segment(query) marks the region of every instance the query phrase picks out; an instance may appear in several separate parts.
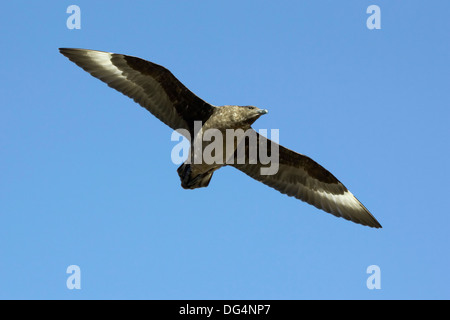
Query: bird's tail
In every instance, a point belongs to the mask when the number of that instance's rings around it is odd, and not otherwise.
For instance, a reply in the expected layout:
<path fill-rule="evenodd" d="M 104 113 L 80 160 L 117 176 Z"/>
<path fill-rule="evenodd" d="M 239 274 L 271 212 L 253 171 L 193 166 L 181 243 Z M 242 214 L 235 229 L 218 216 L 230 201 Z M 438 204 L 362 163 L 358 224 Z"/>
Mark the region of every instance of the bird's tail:
<path fill-rule="evenodd" d="M 181 182 L 181 186 L 185 189 L 193 189 L 200 188 L 208 186 L 213 174 L 214 170 L 209 171 L 205 173 L 194 176 L 191 169 L 191 165 L 184 163 L 177 169 Z"/>

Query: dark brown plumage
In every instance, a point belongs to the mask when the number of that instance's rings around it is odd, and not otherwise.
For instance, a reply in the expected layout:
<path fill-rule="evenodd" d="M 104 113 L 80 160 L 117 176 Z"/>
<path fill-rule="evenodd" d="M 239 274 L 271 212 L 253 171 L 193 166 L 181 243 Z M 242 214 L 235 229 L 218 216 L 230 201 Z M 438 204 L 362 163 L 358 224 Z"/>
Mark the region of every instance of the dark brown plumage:
<path fill-rule="evenodd" d="M 251 124 L 268 111 L 249 106 L 245 107 L 229 106 L 216 107 L 202 100 L 185 87 L 170 71 L 161 66 L 142 59 L 125 55 L 82 49 L 60 49 L 61 53 L 93 76 L 103 81 L 113 88 L 133 99 L 174 130 L 181 129 L 187 130 L 185 134 L 191 141 L 197 134 L 194 130 L 194 121 L 202 121 L 203 129 L 214 128 L 223 131 L 228 128 L 240 128 L 251 131 Z M 246 162 L 237 162 L 237 154 L 231 155 L 236 160 L 231 165 L 253 178 L 283 193 L 301 200 L 332 214 L 370 227 L 381 228 L 380 224 L 371 214 L 347 189 L 335 176 L 311 159 L 277 144 L 254 132 L 257 136 L 258 144 L 245 144 Z M 204 163 L 199 164 L 185 163 L 178 170 L 183 188 L 193 189 L 208 186 L 214 171 L 229 163 L 208 165 Z M 257 159 L 250 159 L 250 154 L 254 151 L 258 154 L 259 142 L 266 143 L 269 151 L 279 149 L 279 170 L 270 176 L 261 174 L 262 163 Z"/>

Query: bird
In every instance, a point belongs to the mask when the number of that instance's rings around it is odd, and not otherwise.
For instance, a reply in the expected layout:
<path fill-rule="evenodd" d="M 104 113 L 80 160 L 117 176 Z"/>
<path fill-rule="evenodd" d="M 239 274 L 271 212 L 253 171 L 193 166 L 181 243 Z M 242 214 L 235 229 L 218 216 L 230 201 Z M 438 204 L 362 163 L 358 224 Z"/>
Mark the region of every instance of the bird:
<path fill-rule="evenodd" d="M 251 106 L 226 105 L 222 106 L 215 106 L 198 97 L 185 86 L 166 68 L 155 63 L 133 56 L 89 49 L 59 48 L 60 53 L 99 80 L 132 99 L 168 126 L 184 135 L 190 142 L 191 154 L 195 156 L 193 143 L 209 129 L 216 129 L 222 132 L 229 129 L 241 129 L 256 138 L 257 143 L 243 143 L 249 140 L 245 137 L 239 141 L 233 139 L 231 153 L 223 151 L 222 158 L 228 161 L 213 163 L 186 161 L 177 170 L 183 189 L 207 188 L 215 171 L 225 166 L 232 166 L 254 179 L 282 193 L 305 202 L 335 216 L 372 228 L 383 228 L 369 211 L 334 175 L 309 157 L 286 148 L 258 133 L 251 126 L 260 116 L 267 114 L 267 110 Z M 251 159 L 250 155 L 258 152 L 262 145 L 266 145 L 268 154 L 276 150 L 278 155 L 277 172 L 270 174 L 262 174 L 262 170 L 265 166 L 259 158 Z M 244 151 L 244 160 L 238 155 L 239 148 Z M 200 123 L 200 129 L 196 128 L 196 123 Z M 200 151 L 206 150 L 203 145 Z"/>

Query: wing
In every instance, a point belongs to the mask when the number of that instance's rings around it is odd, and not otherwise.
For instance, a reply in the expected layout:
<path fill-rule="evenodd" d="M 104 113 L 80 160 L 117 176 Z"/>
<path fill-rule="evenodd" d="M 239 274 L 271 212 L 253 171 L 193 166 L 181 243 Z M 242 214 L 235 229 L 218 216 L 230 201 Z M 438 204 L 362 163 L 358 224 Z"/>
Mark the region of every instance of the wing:
<path fill-rule="evenodd" d="M 159 65 L 135 57 L 105 52 L 82 49 L 74 49 L 60 48 L 60 52 L 76 64 L 95 77 L 103 81 L 111 87 L 128 96 L 145 108 L 167 125 L 175 130 L 180 128 L 189 130 L 192 136 L 193 132 L 194 120 L 205 122 L 213 112 L 214 107 L 198 97 L 188 89 L 167 69 Z"/>
<path fill-rule="evenodd" d="M 283 193 L 301 200 L 338 217 L 342 217 L 353 222 L 372 227 L 381 228 L 381 226 L 368 210 L 363 206 L 345 186 L 328 171 L 320 165 L 311 159 L 281 146 L 262 136 L 255 132 L 258 138 L 258 144 L 245 143 L 245 161 L 239 162 L 236 154 L 233 166 L 253 178 Z M 268 156 L 278 145 L 279 155 L 279 163 L 278 172 L 272 175 L 262 175 L 260 169 L 269 165 L 262 165 L 259 159 L 253 159 L 255 164 L 250 164 L 250 154 L 259 155 L 259 146 L 266 145 Z"/>

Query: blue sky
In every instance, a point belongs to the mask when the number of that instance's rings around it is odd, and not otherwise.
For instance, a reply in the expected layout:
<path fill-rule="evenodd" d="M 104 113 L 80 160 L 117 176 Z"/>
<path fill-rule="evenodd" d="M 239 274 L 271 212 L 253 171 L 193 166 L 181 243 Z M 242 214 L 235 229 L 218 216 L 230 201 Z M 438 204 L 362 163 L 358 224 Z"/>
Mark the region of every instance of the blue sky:
<path fill-rule="evenodd" d="M 0 122 L 0 299 L 449 299 L 449 198 L 450 43 L 449 1 L 319 1 L 133 1 L 53 1 L 39 2 L 19 1 L 3 3 L 0 23 L 2 72 Z M 257 129 L 280 129 L 280 144 L 316 159 L 346 185 L 383 225 L 381 231 L 365 227 L 332 216 L 260 184 L 234 169 L 226 167 L 215 173 L 208 189 L 182 190 L 170 153 L 176 143 L 169 140 L 173 131 L 131 100 L 98 81 L 59 54 L 58 47 L 86 48 L 134 55 L 168 67 L 190 90 L 214 105 L 232 104 L 253 105 L 270 110 L 253 125 Z M 66 8 L 73 3 L 81 8 L 81 30 L 68 30 Z M 381 30 L 368 30 L 366 7 L 374 4 L 381 8 Z M 66 267 L 77 264 L 81 271 L 81 290 L 68 290 Z M 378 265 L 381 271 L 381 289 L 369 290 L 366 285 L 369 265 Z"/>

